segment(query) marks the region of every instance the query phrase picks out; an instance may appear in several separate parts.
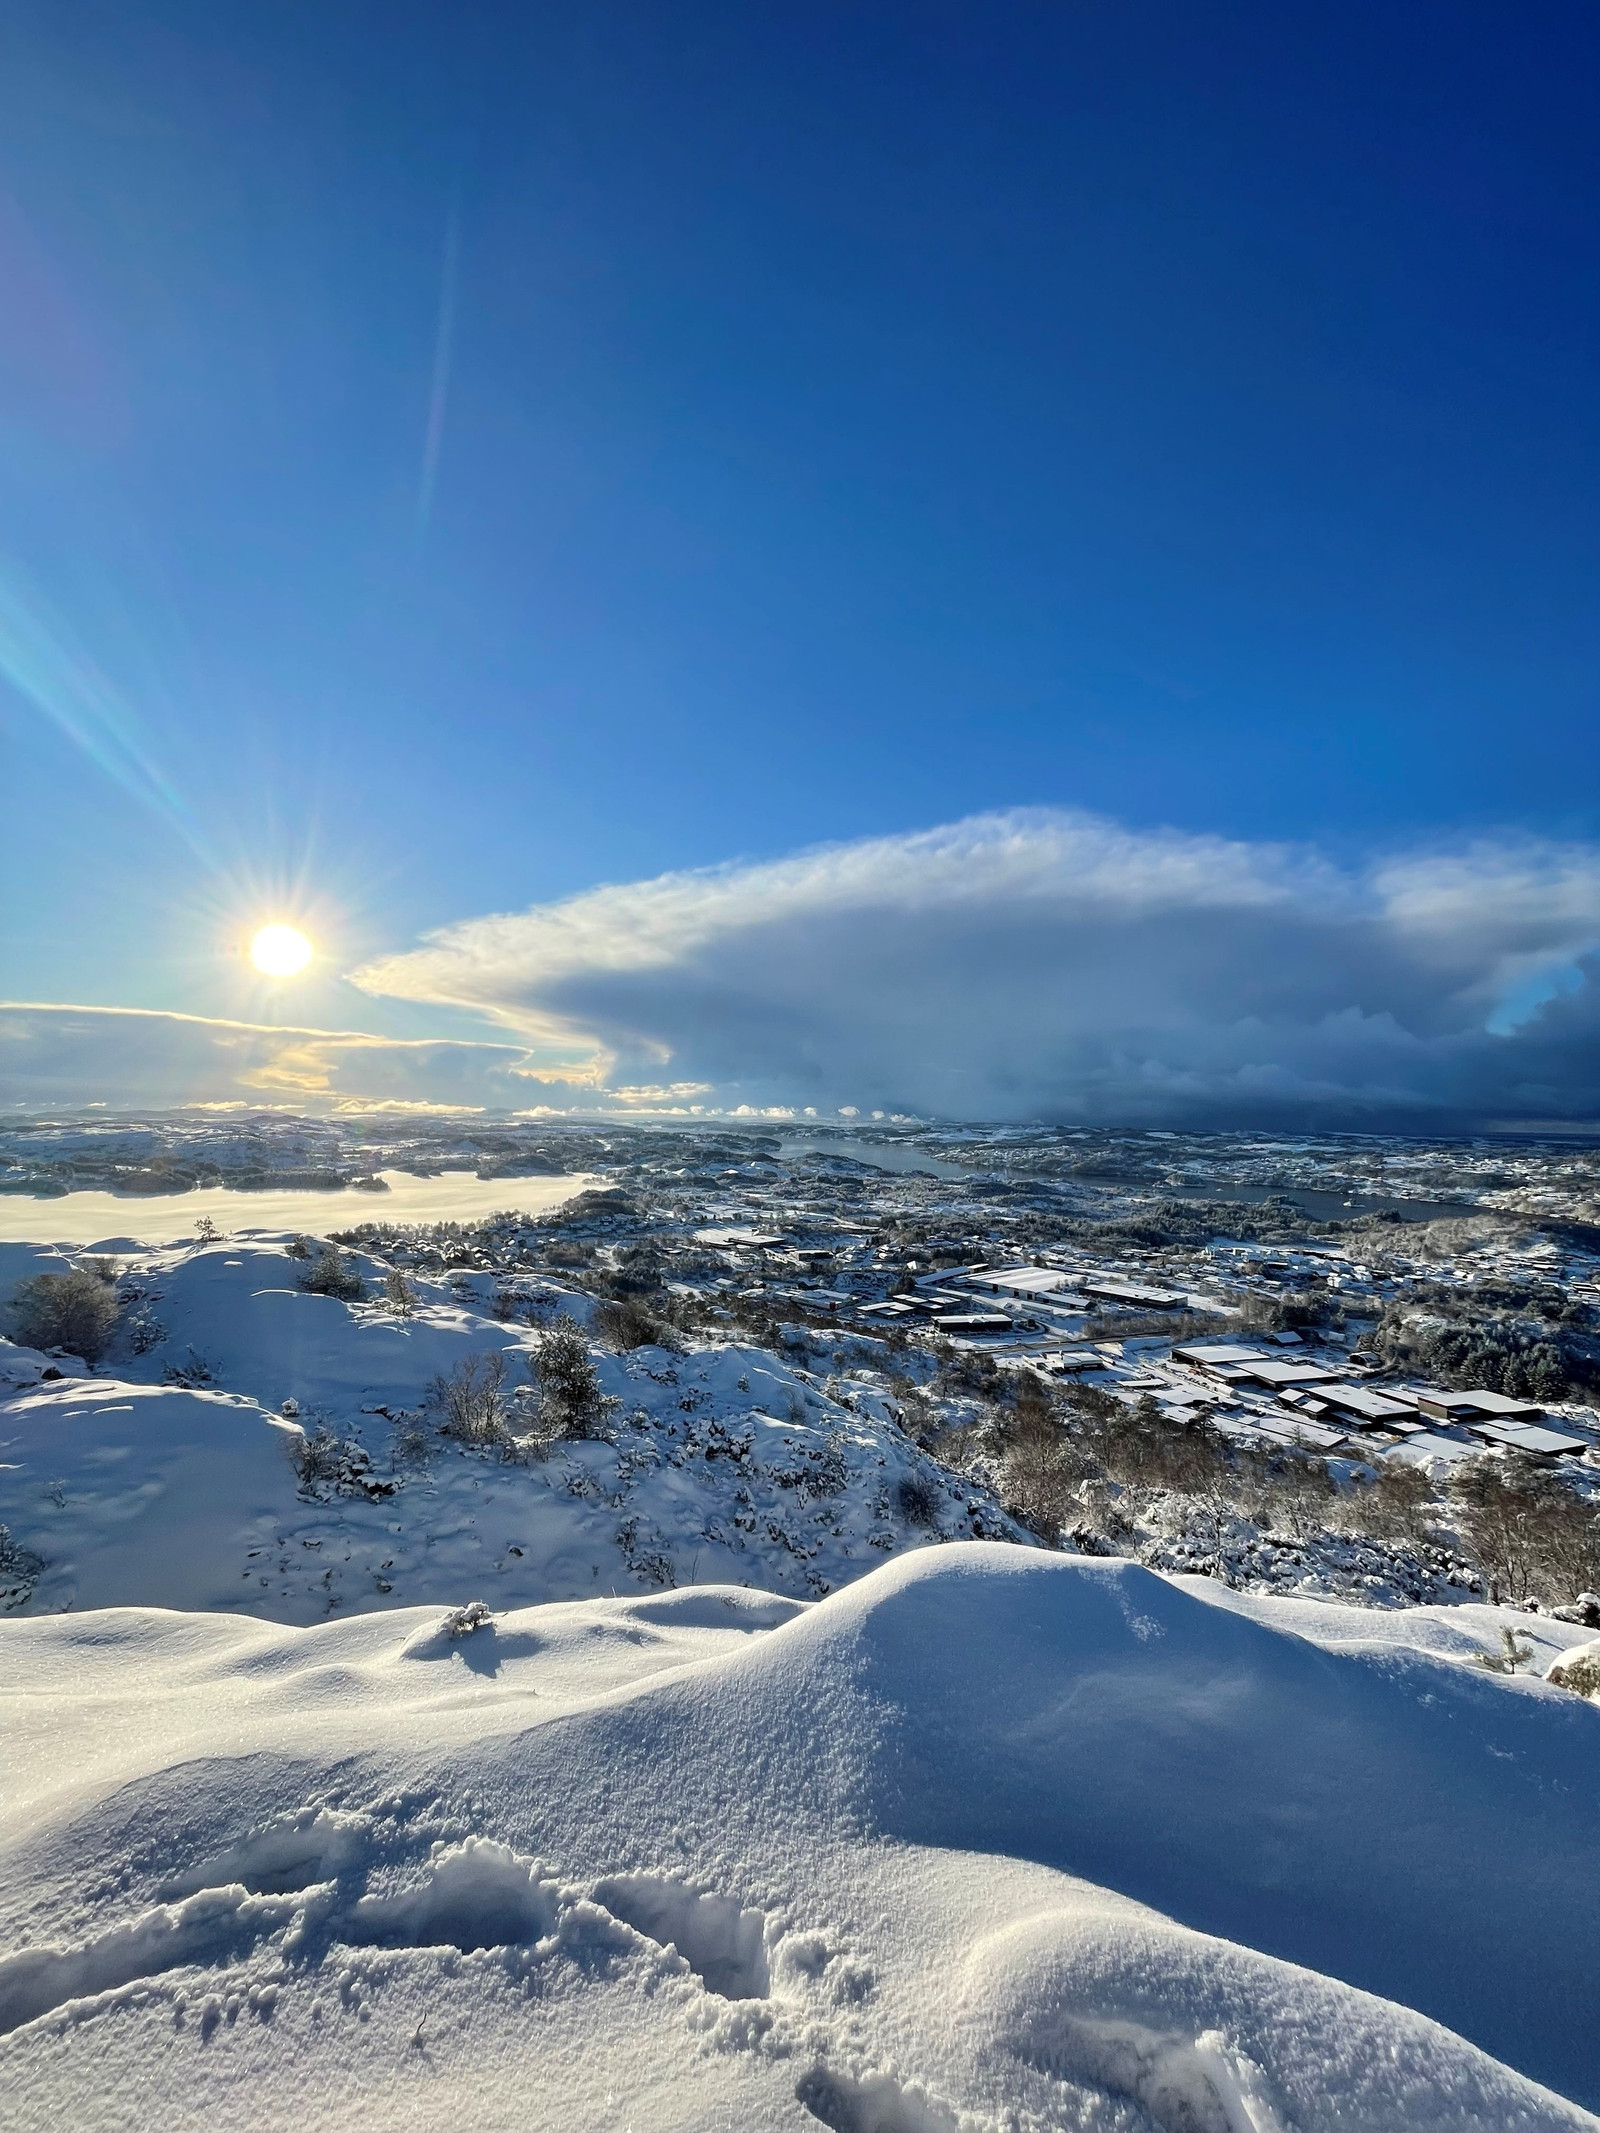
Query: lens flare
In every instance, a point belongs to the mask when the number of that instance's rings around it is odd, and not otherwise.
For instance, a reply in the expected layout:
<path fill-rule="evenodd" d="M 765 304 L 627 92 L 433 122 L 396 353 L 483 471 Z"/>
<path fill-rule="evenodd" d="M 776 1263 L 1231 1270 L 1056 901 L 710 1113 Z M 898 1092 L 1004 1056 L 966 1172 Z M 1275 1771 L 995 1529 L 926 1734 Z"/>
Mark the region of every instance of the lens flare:
<path fill-rule="evenodd" d="M 250 948 L 251 959 L 261 973 L 274 978 L 294 977 L 305 969 L 312 957 L 313 951 L 310 941 L 295 928 L 282 924 L 272 924 L 261 929 L 253 938 Z"/>

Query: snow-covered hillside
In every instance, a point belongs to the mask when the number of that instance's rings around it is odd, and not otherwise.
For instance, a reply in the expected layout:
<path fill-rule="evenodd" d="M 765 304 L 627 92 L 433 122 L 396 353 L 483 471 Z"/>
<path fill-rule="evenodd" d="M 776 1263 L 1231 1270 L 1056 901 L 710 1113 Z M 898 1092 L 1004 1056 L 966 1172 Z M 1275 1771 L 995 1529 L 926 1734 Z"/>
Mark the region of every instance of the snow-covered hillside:
<path fill-rule="evenodd" d="M 1125 1565 L 971 1543 L 904 1556 L 816 1605 L 726 1587 L 526 1609 L 456 1639 L 424 1608 L 302 1628 L 140 1609 L 3 1623 L 7 1824 L 0 1859 L 0 2091 L 16 2128 L 498 2127 L 943 2133 L 1088 2127 L 1164 2133 L 1393 2133 L 1396 2127 L 1590 2129 L 1598 2122 L 1553 2093 L 1600 2101 L 1600 2060 L 1587 1992 L 1598 1966 L 1600 1715 L 1579 1699 L 1400 1644 L 1351 1642 L 1347 1609 L 1295 1614 Z"/>
<path fill-rule="evenodd" d="M 133 1604 L 249 1612 L 300 1623 L 387 1606 L 484 1598 L 496 1607 L 716 1580 L 816 1598 L 901 1550 L 974 1534 L 1026 1538 L 983 1491 L 958 1481 L 908 1442 L 877 1393 L 747 1346 L 709 1344 L 686 1356 L 649 1348 L 595 1358 L 605 1392 L 616 1401 L 612 1442 L 559 1442 L 547 1459 L 517 1464 L 431 1436 L 425 1460 L 395 1463 L 395 1418 L 418 1412 L 430 1381 L 473 1355 L 505 1354 L 511 1382 L 526 1386 L 540 1331 L 487 1316 L 489 1277 L 418 1284 L 414 1315 L 304 1291 L 288 1233 L 141 1254 L 122 1286 L 135 1292 L 114 1347 L 93 1375 L 0 1345 L 0 1515 L 16 1547 L 41 1563 L 25 1606 L 37 1611 Z M 344 1479 L 304 1487 L 289 1455 L 320 1422 L 356 1453 Z M 0 1272 L 12 1282 L 70 1264 L 54 1252 L 12 1246 Z M 588 1300 L 542 1283 L 548 1301 L 584 1321 Z M 374 1290 L 382 1263 L 350 1255 Z"/>
<path fill-rule="evenodd" d="M 422 1279 L 383 1302 L 384 1263 L 351 1254 L 360 1297 L 308 1292 L 305 1251 L 285 1232 L 137 1252 L 101 1366 L 0 1343 L 0 1785 L 0 2090 L 7 2129 L 346 2127 L 787 2133 L 1388 2133 L 1398 2127 L 1600 2131 L 1600 2057 L 1586 1995 L 1600 1962 L 1600 1703 L 1474 1663 L 1515 1629 L 1533 1666 L 1589 1639 L 1585 1626 L 1477 1605 L 1362 1610 L 1049 1552 L 910 1440 L 878 1374 L 819 1342 L 778 1352 L 702 1335 L 689 1349 L 590 1350 L 609 1407 L 602 1436 L 476 1448 L 440 1434 L 426 1389 L 470 1358 L 500 1357 L 513 1415 L 538 1398 L 532 1370 L 559 1311 L 588 1326 L 591 1302 L 546 1274 Z M 72 1262 L 51 1247 L 0 1246 L 0 1292 Z"/>

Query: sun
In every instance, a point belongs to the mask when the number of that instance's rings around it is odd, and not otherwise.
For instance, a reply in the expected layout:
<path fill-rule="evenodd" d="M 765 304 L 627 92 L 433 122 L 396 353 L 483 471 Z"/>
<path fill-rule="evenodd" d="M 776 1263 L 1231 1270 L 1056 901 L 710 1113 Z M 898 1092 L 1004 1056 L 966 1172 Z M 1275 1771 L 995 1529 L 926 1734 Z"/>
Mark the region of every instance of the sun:
<path fill-rule="evenodd" d="M 278 923 L 266 926 L 256 933 L 250 945 L 250 956 L 258 970 L 269 977 L 284 978 L 296 976 L 306 968 L 313 955 L 312 944 L 300 931 L 288 925 Z"/>

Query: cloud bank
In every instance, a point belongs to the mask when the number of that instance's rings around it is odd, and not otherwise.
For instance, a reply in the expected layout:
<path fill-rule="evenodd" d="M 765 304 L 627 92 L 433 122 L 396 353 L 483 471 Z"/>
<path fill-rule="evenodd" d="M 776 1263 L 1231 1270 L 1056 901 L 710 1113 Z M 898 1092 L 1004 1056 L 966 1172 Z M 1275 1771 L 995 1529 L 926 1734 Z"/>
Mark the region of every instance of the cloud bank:
<path fill-rule="evenodd" d="M 309 1110 L 412 1108 L 685 1116 L 857 1113 L 1159 1125 L 1456 1130 L 1511 1121 L 1590 1122 L 1600 1116 L 1600 851 L 1586 846 L 1504 841 L 1341 866 L 1306 848 L 1128 831 L 1096 818 L 1037 811 L 980 817 L 944 828 L 605 888 L 521 913 L 466 921 L 352 975 L 370 993 L 475 1010 L 500 1026 L 506 1041 L 412 1040 L 120 1009 L 0 1004 L 0 1100 L 27 1105 L 246 1103 Z"/>
<path fill-rule="evenodd" d="M 706 1106 L 863 1106 L 953 1117 L 1132 1123 L 1448 1127 L 1505 1119 L 1588 1120 L 1600 1113 L 1600 852 L 1589 846 L 1504 841 L 1341 866 L 1307 848 L 1128 830 L 1084 815 L 1034 811 L 984 816 L 928 832 L 818 849 L 780 862 L 674 874 L 457 925 L 352 974 L 367 992 L 483 1010 L 561 1066 L 571 1083 L 647 1097 L 700 1088 Z"/>

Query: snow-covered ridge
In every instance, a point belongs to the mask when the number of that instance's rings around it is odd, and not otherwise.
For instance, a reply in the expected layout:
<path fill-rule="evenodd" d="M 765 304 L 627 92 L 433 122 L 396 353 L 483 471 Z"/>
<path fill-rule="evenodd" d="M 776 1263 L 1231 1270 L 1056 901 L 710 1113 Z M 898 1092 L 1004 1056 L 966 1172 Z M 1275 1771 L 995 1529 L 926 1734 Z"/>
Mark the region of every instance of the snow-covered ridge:
<path fill-rule="evenodd" d="M 528 1609 L 454 1639 L 426 1609 L 296 1627 L 134 1610 L 4 1623 L 8 1822 L 0 1868 L 0 2072 L 14 2125 L 122 2126 L 141 2095 L 173 2126 L 664 2126 L 962 2133 L 1101 2127 L 1136 2133 L 1392 2133 L 1396 2127 L 1590 2129 L 1600 2072 L 1579 1996 L 1596 1963 L 1600 1724 L 1581 1700 L 1398 1645 L 1356 1647 L 1254 1603 L 1116 1564 L 971 1543 L 905 1556 L 816 1605 L 719 1588 Z"/>
<path fill-rule="evenodd" d="M 540 1331 L 487 1315 L 489 1280 L 419 1281 L 413 1315 L 303 1290 L 291 1235 L 247 1235 L 140 1255 L 122 1289 L 134 1292 L 115 1345 L 95 1374 L 0 1343 L 1 1516 L 16 1546 L 43 1563 L 23 1604 L 34 1611 L 140 1604 L 253 1613 L 300 1623 L 387 1606 L 486 1597 L 497 1607 L 717 1580 L 816 1598 L 902 1549 L 975 1534 L 1027 1538 L 982 1489 L 953 1477 L 909 1443 L 878 1394 L 840 1382 L 832 1391 L 801 1367 L 755 1348 L 724 1342 L 682 1356 L 651 1348 L 595 1358 L 605 1392 L 617 1402 L 613 1442 L 562 1442 L 546 1460 L 523 1465 L 435 1440 L 423 1465 L 395 1464 L 393 1419 L 417 1413 L 429 1383 L 471 1355 L 504 1354 L 512 1381 L 527 1385 Z M 359 1454 L 349 1486 L 306 1490 L 289 1454 L 322 1424 Z M 11 1248 L 3 1263 L 11 1281 L 70 1263 L 47 1248 Z M 549 1302 L 586 1321 L 588 1299 L 544 1281 Z M 381 1286 L 382 1263 L 351 1254 L 370 1291 Z"/>

